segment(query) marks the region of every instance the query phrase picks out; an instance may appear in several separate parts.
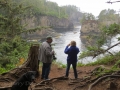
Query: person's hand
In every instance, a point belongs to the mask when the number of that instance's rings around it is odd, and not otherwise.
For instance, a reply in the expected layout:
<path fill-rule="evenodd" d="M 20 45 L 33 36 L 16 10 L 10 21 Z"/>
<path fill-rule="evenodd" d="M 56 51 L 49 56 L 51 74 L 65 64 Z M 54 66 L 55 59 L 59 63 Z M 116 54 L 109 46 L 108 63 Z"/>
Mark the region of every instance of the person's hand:
<path fill-rule="evenodd" d="M 69 46 L 70 46 L 70 44 L 66 45 Z"/>
<path fill-rule="evenodd" d="M 54 49 L 52 52 L 53 56 L 55 53 Z"/>

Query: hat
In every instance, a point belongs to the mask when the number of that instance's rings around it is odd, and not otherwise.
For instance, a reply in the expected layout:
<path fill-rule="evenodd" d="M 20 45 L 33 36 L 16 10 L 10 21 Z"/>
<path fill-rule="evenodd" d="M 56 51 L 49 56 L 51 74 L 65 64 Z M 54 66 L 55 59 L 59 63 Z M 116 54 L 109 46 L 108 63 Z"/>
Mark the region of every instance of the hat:
<path fill-rule="evenodd" d="M 47 36 L 46 39 L 52 39 L 52 37 L 51 36 Z"/>

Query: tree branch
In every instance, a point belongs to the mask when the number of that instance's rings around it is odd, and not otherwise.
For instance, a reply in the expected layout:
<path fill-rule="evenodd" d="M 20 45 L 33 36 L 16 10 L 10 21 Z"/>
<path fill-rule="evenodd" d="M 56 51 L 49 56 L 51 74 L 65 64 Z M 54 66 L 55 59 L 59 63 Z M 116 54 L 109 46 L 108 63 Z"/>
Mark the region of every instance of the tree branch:
<path fill-rule="evenodd" d="M 107 52 L 111 53 L 107 50 L 109 50 L 114 47 L 120 44 L 120 42 L 117 43 L 103 51 L 99 52 L 96 54 L 94 54 L 93 58 L 94 58 L 99 55 L 103 53 Z"/>
<path fill-rule="evenodd" d="M 105 3 L 110 3 L 110 4 L 118 2 L 120 2 L 120 1 L 112 1 L 114 2 L 109 1 Z"/>

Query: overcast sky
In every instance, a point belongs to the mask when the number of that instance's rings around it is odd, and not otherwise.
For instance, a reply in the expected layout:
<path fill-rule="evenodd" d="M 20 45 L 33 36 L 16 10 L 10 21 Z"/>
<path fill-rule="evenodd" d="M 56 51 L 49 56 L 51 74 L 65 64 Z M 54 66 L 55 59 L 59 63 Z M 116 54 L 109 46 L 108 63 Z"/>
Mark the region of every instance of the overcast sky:
<path fill-rule="evenodd" d="M 81 11 L 84 12 L 92 13 L 93 15 L 98 16 L 101 11 L 101 10 L 108 9 L 108 8 L 113 9 L 117 11 L 119 11 L 120 9 L 120 2 L 111 4 L 105 2 L 110 1 L 120 1 L 118 0 L 49 0 L 47 1 L 52 1 L 57 3 L 59 6 L 68 5 L 74 5 L 80 8 Z"/>

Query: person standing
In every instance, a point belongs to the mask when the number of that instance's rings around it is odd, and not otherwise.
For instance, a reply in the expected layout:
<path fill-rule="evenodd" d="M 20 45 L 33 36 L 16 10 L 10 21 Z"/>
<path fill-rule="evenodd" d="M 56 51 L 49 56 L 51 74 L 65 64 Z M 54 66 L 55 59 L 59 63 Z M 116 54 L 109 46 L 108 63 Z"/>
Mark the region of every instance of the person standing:
<path fill-rule="evenodd" d="M 42 67 L 42 72 L 41 79 L 46 79 L 44 80 L 49 79 L 49 75 L 51 67 L 51 64 L 53 59 L 54 51 L 52 49 L 51 44 L 53 40 L 52 41 L 52 37 L 48 36 L 46 39 L 46 41 L 41 44 L 39 50 L 40 54 L 39 54 L 38 58 L 42 63 L 43 64 Z"/>
<path fill-rule="evenodd" d="M 68 77 L 69 76 L 69 72 L 71 64 L 72 64 L 72 65 L 74 72 L 74 76 L 76 80 L 78 77 L 76 66 L 77 66 L 77 54 L 80 52 L 78 47 L 76 47 L 76 42 L 75 41 L 71 41 L 70 44 L 67 45 L 64 51 L 64 53 L 68 55 L 67 58 L 67 63 L 66 72 L 65 76 Z"/>

